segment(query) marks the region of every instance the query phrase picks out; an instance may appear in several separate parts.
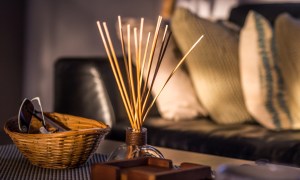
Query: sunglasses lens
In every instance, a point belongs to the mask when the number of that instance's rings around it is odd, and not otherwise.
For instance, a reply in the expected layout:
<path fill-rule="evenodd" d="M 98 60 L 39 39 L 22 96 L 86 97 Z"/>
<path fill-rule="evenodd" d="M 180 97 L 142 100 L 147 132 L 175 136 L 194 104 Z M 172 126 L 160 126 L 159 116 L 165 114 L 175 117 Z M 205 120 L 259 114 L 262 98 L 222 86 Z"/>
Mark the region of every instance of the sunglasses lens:
<path fill-rule="evenodd" d="M 18 117 L 19 128 L 21 132 L 28 132 L 29 130 L 30 125 L 33 112 L 34 112 L 34 107 L 31 101 L 27 99 L 25 99 L 22 104 L 20 108 L 19 114 Z"/>

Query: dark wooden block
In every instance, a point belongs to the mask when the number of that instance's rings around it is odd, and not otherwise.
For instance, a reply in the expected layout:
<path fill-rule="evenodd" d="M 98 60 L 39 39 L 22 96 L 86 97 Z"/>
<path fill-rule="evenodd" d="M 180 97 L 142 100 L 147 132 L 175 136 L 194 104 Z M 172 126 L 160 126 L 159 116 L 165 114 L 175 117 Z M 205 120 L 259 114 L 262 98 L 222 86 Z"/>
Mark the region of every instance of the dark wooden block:
<path fill-rule="evenodd" d="M 211 174 L 211 168 L 208 166 L 190 163 L 182 163 L 179 168 L 173 168 L 173 164 L 171 160 L 156 158 L 149 157 L 145 158 L 140 158 L 128 160 L 113 161 L 99 164 L 93 164 L 91 172 L 91 180 L 99 180 L 103 179 L 108 180 L 175 180 L 184 179 L 193 180 L 208 179 L 212 179 Z"/>

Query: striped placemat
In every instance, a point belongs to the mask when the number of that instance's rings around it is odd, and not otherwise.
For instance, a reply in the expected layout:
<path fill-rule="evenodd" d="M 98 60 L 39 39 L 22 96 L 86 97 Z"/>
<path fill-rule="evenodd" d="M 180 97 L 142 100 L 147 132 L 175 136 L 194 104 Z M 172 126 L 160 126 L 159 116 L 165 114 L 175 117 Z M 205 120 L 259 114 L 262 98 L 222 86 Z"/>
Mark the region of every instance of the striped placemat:
<path fill-rule="evenodd" d="M 4 145 L 0 146 L 0 179 L 3 180 L 50 180 L 89 180 L 90 178 L 91 165 L 95 163 L 105 162 L 106 156 L 101 154 L 95 154 L 89 159 L 87 163 L 80 167 L 71 169 L 48 169 L 35 166 L 30 164 L 30 162 L 22 155 L 14 144 L 10 145 Z"/>

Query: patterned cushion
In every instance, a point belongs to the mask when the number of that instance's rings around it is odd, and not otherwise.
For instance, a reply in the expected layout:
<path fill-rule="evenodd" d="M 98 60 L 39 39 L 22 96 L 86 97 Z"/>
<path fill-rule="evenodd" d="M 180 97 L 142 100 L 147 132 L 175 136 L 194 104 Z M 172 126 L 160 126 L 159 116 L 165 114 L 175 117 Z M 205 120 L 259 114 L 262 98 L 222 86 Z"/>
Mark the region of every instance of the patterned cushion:
<path fill-rule="evenodd" d="M 295 19 L 288 14 L 287 13 L 279 15 L 275 22 L 276 41 L 278 49 L 278 53 L 280 57 L 280 65 L 286 89 L 287 103 L 292 115 L 293 123 L 292 129 L 300 129 L 300 53 L 299 49 L 300 45 L 300 19 Z"/>
<path fill-rule="evenodd" d="M 170 80 L 161 93 L 156 102 L 160 115 L 166 119 L 175 120 L 182 120 L 193 119 L 199 116 L 206 116 L 207 112 L 200 103 L 198 99 L 191 81 L 187 73 L 183 68 L 179 68 Z M 167 79 L 180 60 L 181 56 L 178 56 L 178 52 L 177 47 L 173 38 L 171 38 L 168 45 L 164 58 L 162 62 L 152 89 L 153 96 L 156 96 Z M 148 35 L 148 32 L 151 32 L 152 38 L 154 33 L 156 24 L 150 21 L 145 21 L 144 25 L 144 29 L 142 49 L 144 49 L 146 45 L 146 39 Z M 140 20 L 133 18 L 125 18 L 122 23 L 124 24 L 123 30 L 125 45 L 127 45 L 127 34 L 126 25 L 129 24 L 133 27 L 140 27 Z M 159 38 L 156 52 L 154 56 L 154 63 L 158 59 L 158 55 L 160 46 L 163 33 L 163 28 L 161 28 L 160 36 Z M 134 51 L 134 40 L 132 35 L 131 44 L 133 53 Z M 151 47 L 152 41 L 150 40 L 148 49 L 152 48 Z M 150 78 L 154 71 L 153 67 L 150 73 Z M 146 78 L 146 72 L 143 77 Z M 133 54 L 133 59 L 135 55 L 134 53 Z M 150 81 L 148 85 L 150 86 Z"/>
<path fill-rule="evenodd" d="M 259 14 L 253 11 L 250 11 L 246 19 L 245 24 L 241 31 L 239 48 L 240 62 L 240 70 L 244 96 L 247 108 L 251 114 L 259 123 L 268 128 L 276 130 L 283 129 L 288 129 L 292 127 L 291 118 L 284 94 L 284 86 L 281 71 L 278 64 L 279 61 L 276 50 L 274 37 L 272 28 L 268 20 Z"/>
<path fill-rule="evenodd" d="M 234 32 L 219 24 L 200 18 L 183 8 L 177 8 L 173 15 L 171 23 L 171 28 L 179 47 L 184 54 L 195 42 L 201 35 L 205 35 L 201 42 L 187 58 L 186 63 L 196 90 L 198 96 L 200 100 L 209 113 L 212 119 L 219 123 L 226 124 L 241 123 L 252 119 L 247 111 L 244 101 L 241 87 L 238 57 L 238 37 Z"/>

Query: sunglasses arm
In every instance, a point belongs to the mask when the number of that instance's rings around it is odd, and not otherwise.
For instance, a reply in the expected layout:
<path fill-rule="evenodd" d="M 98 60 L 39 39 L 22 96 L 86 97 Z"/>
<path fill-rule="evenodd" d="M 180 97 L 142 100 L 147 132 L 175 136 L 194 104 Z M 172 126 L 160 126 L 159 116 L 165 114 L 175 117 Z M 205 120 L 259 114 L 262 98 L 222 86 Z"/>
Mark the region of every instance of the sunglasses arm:
<path fill-rule="evenodd" d="M 59 124 L 54 120 L 50 117 L 45 114 L 44 114 L 40 112 L 36 112 L 32 114 L 43 123 L 43 118 L 38 115 L 40 114 L 42 115 L 43 114 L 45 120 L 45 124 L 42 125 L 46 128 L 44 129 L 48 129 L 46 127 L 46 124 L 47 124 L 49 124 L 51 126 L 55 128 L 60 132 L 66 131 L 70 130 L 70 129 L 64 126 Z"/>
<path fill-rule="evenodd" d="M 59 132 L 67 131 L 71 130 L 69 128 L 57 122 L 56 121 L 56 120 L 46 114 L 44 114 L 45 119 L 46 123 L 50 124 L 52 126 L 57 129 L 58 129 Z"/>

